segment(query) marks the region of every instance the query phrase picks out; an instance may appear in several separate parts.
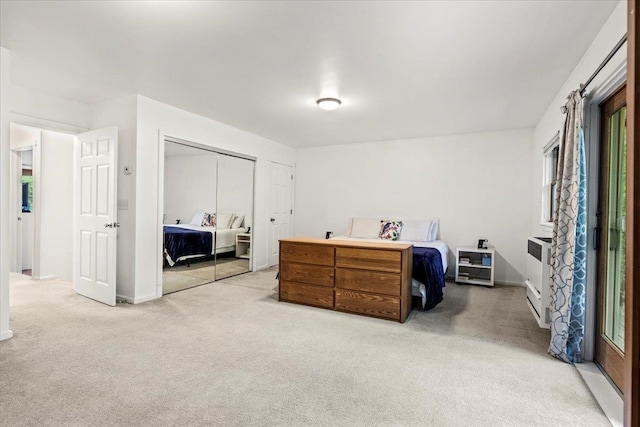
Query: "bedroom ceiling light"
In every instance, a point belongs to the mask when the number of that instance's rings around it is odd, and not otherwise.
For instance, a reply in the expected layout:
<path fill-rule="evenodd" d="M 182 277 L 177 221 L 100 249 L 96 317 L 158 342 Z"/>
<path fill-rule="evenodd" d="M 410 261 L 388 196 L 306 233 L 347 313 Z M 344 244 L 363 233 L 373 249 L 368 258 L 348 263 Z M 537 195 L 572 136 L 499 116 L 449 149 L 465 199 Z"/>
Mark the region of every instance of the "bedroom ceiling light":
<path fill-rule="evenodd" d="M 318 100 L 317 99 L 317 103 L 320 108 L 324 110 L 328 110 L 328 111 L 337 109 L 341 104 L 340 100 L 336 98 L 322 98 Z"/>

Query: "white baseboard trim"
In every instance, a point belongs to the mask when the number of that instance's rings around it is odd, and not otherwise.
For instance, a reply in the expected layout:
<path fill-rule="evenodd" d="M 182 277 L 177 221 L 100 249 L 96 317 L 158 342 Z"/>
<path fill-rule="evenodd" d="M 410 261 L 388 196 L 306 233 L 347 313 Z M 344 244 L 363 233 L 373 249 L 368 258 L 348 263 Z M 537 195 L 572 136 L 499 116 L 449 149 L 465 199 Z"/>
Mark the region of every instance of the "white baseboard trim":
<path fill-rule="evenodd" d="M 154 292 L 154 294 L 143 297 L 133 299 L 133 304 L 139 304 L 150 301 L 158 299 L 159 298 Z"/>
<path fill-rule="evenodd" d="M 56 276 L 54 275 L 48 275 L 46 276 L 41 276 L 33 277 L 32 275 L 32 279 L 43 281 L 44 280 L 52 280 L 56 278 Z"/>
<path fill-rule="evenodd" d="M 9 330 L 5 330 L 5 331 L 0 332 L 0 341 L 6 340 L 11 338 L 14 336 L 13 331 Z"/>
<path fill-rule="evenodd" d="M 506 281 L 496 280 L 495 283 L 498 284 L 502 285 L 511 286 L 526 287 L 526 284 L 521 282 L 510 281 Z"/>

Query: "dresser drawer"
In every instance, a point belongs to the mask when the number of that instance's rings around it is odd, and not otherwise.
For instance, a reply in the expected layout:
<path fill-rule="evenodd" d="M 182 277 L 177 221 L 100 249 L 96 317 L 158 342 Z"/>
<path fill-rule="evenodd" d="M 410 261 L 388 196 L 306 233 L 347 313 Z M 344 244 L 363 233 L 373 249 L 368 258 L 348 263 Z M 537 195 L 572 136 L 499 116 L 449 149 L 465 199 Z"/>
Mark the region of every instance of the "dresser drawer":
<path fill-rule="evenodd" d="M 280 266 L 280 274 L 283 280 L 315 285 L 321 286 L 334 287 L 334 267 L 320 266 L 308 264 L 292 263 L 285 263 Z"/>
<path fill-rule="evenodd" d="M 279 291 L 280 300 L 284 301 L 300 303 L 325 308 L 333 308 L 334 302 L 334 293 L 333 288 L 303 284 L 284 280 L 280 280 Z"/>
<path fill-rule="evenodd" d="M 378 295 L 342 289 L 336 289 L 335 294 L 335 309 L 337 310 L 358 313 L 378 317 L 382 317 L 396 320 L 400 320 L 400 299 L 396 297 Z"/>
<path fill-rule="evenodd" d="M 400 274 L 379 272 L 367 270 L 361 270 L 341 268 L 336 270 L 336 276 L 335 287 L 361 291 L 372 292 L 395 296 L 400 296 L 400 292 L 401 278 Z"/>
<path fill-rule="evenodd" d="M 401 261 L 402 257 L 400 251 L 366 249 L 354 248 L 342 248 L 338 247 L 336 250 L 336 266 L 390 272 L 401 272 Z"/>
<path fill-rule="evenodd" d="M 334 264 L 334 248 L 331 246 L 300 243 L 282 242 L 280 244 L 280 261 L 284 261 L 318 265 L 333 266 Z"/>

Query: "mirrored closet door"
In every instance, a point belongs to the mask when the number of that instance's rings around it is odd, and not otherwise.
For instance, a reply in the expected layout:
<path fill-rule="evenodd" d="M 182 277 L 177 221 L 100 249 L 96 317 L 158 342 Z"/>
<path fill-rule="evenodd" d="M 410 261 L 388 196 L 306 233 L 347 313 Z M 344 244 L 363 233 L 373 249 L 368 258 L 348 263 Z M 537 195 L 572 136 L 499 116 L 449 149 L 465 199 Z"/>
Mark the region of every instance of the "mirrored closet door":
<path fill-rule="evenodd" d="M 251 271 L 251 226 L 253 218 L 254 160 L 218 152 L 208 147 L 177 141 L 165 141 L 164 178 L 163 253 L 163 295 L 205 284 L 224 278 Z"/>
<path fill-rule="evenodd" d="M 215 280 L 215 236 L 216 190 L 218 153 L 172 142 L 165 142 L 164 172 L 163 259 L 163 295 L 211 282 Z"/>
<path fill-rule="evenodd" d="M 253 217 L 254 161 L 229 155 L 220 154 L 218 158 L 217 217 L 218 221 L 217 230 L 216 259 L 216 279 L 220 279 L 251 271 L 252 238 L 251 229 Z"/>

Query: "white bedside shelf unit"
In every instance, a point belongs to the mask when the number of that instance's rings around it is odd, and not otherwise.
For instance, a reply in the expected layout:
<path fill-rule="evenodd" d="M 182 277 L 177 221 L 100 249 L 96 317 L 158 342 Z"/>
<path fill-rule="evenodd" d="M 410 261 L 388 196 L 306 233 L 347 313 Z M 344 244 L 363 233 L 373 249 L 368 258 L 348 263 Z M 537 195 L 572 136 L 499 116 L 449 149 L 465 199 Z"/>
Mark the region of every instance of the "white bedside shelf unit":
<path fill-rule="evenodd" d="M 456 250 L 456 266 L 455 279 L 456 283 L 475 284 L 490 287 L 494 287 L 495 250 L 491 248 L 486 249 L 482 249 L 474 247 L 458 247 Z"/>
<path fill-rule="evenodd" d="M 237 258 L 250 259 L 251 245 L 251 233 L 238 233 L 236 236 L 236 244 L 235 257 Z"/>

